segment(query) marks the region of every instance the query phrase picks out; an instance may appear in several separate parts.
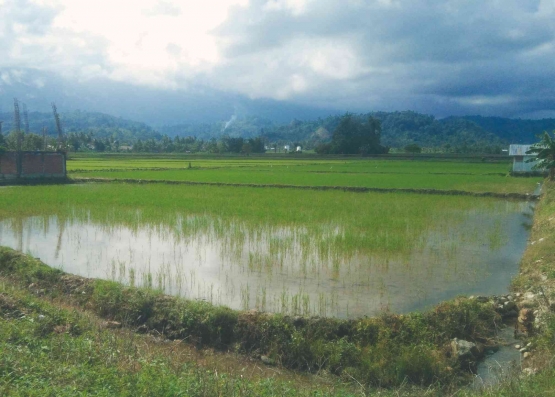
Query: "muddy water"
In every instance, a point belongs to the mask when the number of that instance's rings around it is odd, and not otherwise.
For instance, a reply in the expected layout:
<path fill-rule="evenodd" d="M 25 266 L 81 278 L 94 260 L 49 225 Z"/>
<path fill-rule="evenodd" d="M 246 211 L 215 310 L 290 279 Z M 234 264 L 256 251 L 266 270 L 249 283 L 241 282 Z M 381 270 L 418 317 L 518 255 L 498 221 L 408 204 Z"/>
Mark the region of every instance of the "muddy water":
<path fill-rule="evenodd" d="M 485 359 L 478 364 L 477 371 L 473 382 L 472 387 L 476 389 L 488 388 L 496 385 L 518 373 L 521 368 L 521 353 L 514 346 L 522 343 L 514 337 L 514 327 L 508 326 L 499 330 L 497 336 L 502 341 L 497 351 L 487 351 Z"/>
<path fill-rule="evenodd" d="M 363 249 L 327 250 L 321 243 L 323 237 L 302 227 L 280 227 L 268 225 L 253 229 L 243 223 L 221 223 L 216 219 L 185 216 L 179 219 L 176 227 L 141 225 L 132 228 L 117 224 L 107 225 L 84 219 L 53 216 L 0 220 L 0 245 L 12 247 L 31 254 L 51 266 L 60 268 L 67 272 L 89 277 L 109 279 L 133 285 L 159 288 L 168 293 L 194 299 L 201 299 L 239 309 L 252 309 L 299 314 L 334 316 L 344 318 L 376 314 L 385 309 L 400 313 L 427 308 L 441 301 L 463 294 L 500 294 L 506 291 L 513 276 L 517 273 L 519 260 L 525 248 L 531 216 L 530 203 L 499 201 L 494 209 L 464 212 L 463 221 L 442 220 L 443 224 L 422 234 L 413 247 L 409 247 L 402 253 L 374 253 Z M 330 225 L 325 233 L 341 235 L 343 231 L 340 226 Z M 191 231 L 191 225 L 204 225 Z"/>

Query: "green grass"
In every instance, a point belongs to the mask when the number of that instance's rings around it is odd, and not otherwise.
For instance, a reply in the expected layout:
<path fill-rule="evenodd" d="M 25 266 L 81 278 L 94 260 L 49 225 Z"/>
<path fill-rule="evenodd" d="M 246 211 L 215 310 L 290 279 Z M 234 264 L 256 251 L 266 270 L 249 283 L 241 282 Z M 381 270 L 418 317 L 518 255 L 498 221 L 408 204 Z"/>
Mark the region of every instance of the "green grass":
<path fill-rule="evenodd" d="M 344 368 L 345 380 L 320 370 L 319 376 L 311 380 L 290 375 L 280 368 L 253 377 L 261 365 L 225 355 L 192 354 L 185 345 L 155 340 L 126 330 L 112 330 L 104 328 L 96 317 L 73 306 L 83 306 L 96 312 L 126 321 L 130 326 L 135 320 L 168 330 L 180 330 L 173 321 L 188 321 L 192 316 L 204 314 L 204 321 L 195 320 L 188 323 L 213 328 L 217 333 L 221 326 L 209 305 L 200 311 L 183 310 L 183 303 L 162 299 L 155 310 L 146 310 L 143 302 L 157 298 L 152 293 L 129 289 L 110 283 L 94 283 L 84 286 L 37 262 L 8 250 L 0 249 L 0 394 L 6 396 L 71 396 L 80 395 L 103 396 L 335 396 L 473 396 L 496 397 L 553 395 L 555 384 L 555 372 L 551 364 L 540 374 L 526 378 L 511 377 L 499 386 L 479 392 L 446 381 L 423 388 L 412 386 L 406 381 L 434 370 L 438 356 L 426 357 L 423 353 L 430 352 L 434 345 L 428 343 L 436 338 L 441 341 L 468 331 L 475 332 L 488 323 L 487 307 L 469 301 L 442 305 L 429 314 L 404 317 L 391 316 L 348 322 L 323 321 L 293 325 L 287 318 L 244 314 L 236 333 L 251 345 L 262 342 L 274 350 L 279 346 L 277 342 L 285 338 L 287 354 L 306 358 L 310 351 L 331 355 L 320 363 L 332 363 L 336 360 L 354 360 L 352 346 L 368 343 L 375 348 L 366 350 L 369 359 L 363 372 L 368 382 L 376 372 L 378 383 L 392 375 L 404 385 L 399 388 L 377 390 L 372 387 L 362 386 L 353 379 L 355 367 Z M 129 316 L 139 310 L 147 317 Z M 187 332 L 192 336 L 197 332 L 191 327 Z M 337 343 L 324 342 L 336 337 Z M 338 330 L 344 337 L 338 340 Z M 57 282 L 66 287 L 56 287 Z"/>
<path fill-rule="evenodd" d="M 429 385 L 438 382 L 453 382 L 466 373 L 463 367 L 443 353 L 443 347 L 453 337 L 475 340 L 490 337 L 498 315 L 487 305 L 466 299 L 441 304 L 432 311 L 401 316 L 388 313 L 376 318 L 364 318 L 357 320 L 343 320 L 319 318 L 299 319 L 287 316 L 235 311 L 205 303 L 164 296 L 150 290 L 127 288 L 117 283 L 69 278 L 60 272 L 53 270 L 36 260 L 7 249 L 0 249 L 0 275 L 13 287 L 32 285 L 30 291 L 41 291 L 45 298 L 54 298 L 92 311 L 103 318 L 116 320 L 129 327 L 143 327 L 155 334 L 178 340 L 187 340 L 201 348 L 212 347 L 226 351 L 231 350 L 256 357 L 266 355 L 282 366 L 300 371 L 329 373 L 349 382 L 356 378 L 361 384 L 388 386 L 400 385 L 406 382 Z M 87 326 L 65 312 L 54 317 L 40 308 L 49 306 L 44 302 L 27 304 L 29 298 L 22 298 L 25 308 L 17 308 L 18 292 L 8 291 L 7 296 L 0 294 L 3 320 L 20 320 L 29 307 L 45 316 L 42 320 L 34 316 L 31 325 L 32 337 L 20 342 L 49 352 L 48 342 L 39 341 L 41 337 L 63 332 L 75 337 L 86 334 Z M 85 356 L 73 354 L 72 360 L 88 363 L 95 360 L 87 350 Z M 0 340 L 11 342 L 15 336 L 9 334 L 0 336 Z M 55 350 L 64 357 L 72 353 L 67 349 Z M 26 319 L 20 327 L 15 326 L 17 332 L 25 331 Z M 96 370 L 111 370 L 110 366 L 100 367 Z M 113 367 L 118 358 L 113 357 Z M 29 365 L 36 368 L 38 362 Z M 9 367 L 4 374 L 10 374 Z"/>
<path fill-rule="evenodd" d="M 254 366 L 236 361 L 246 372 L 239 370 L 223 372 L 215 364 L 204 367 L 195 363 L 195 356 L 188 358 L 184 353 L 190 353 L 174 343 L 157 343 L 150 337 L 123 331 L 116 332 L 105 329 L 91 316 L 71 309 L 63 308 L 32 296 L 29 292 L 9 286 L 2 282 L 0 288 L 0 392 L 1 396 L 72 396 L 83 395 L 106 396 L 325 396 L 345 396 L 354 395 L 349 388 L 336 385 L 317 384 L 317 387 L 290 380 L 285 376 L 279 376 L 275 379 L 252 377 Z"/>

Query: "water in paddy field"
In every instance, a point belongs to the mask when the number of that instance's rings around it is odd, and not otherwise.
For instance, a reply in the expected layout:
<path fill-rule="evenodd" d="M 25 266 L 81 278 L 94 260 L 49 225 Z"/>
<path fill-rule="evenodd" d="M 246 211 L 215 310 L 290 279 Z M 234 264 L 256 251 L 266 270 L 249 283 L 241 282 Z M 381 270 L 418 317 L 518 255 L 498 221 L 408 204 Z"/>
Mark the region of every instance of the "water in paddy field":
<path fill-rule="evenodd" d="M 447 217 L 419 234 L 411 246 L 401 252 L 374 252 L 363 247 L 333 246 L 326 243 L 345 234 L 341 226 L 331 224 L 323 228 L 293 227 L 270 225 L 250 226 L 246 223 L 225 221 L 205 216 L 178 216 L 173 226 L 137 224 L 133 228 L 119 224 L 103 224 L 88 217 L 63 217 L 55 216 L 0 220 L 0 245 L 15 248 L 39 258 L 48 265 L 82 276 L 113 280 L 132 285 L 159 288 L 168 293 L 191 299 L 201 299 L 239 309 L 254 309 L 295 314 L 330 316 L 345 318 L 374 315 L 385 309 L 399 313 L 425 309 L 439 302 L 459 295 L 500 294 L 507 291 L 511 279 L 518 271 L 518 264 L 525 248 L 533 210 L 529 202 L 499 201 L 485 209 L 468 210 L 458 214 L 456 222 Z"/>

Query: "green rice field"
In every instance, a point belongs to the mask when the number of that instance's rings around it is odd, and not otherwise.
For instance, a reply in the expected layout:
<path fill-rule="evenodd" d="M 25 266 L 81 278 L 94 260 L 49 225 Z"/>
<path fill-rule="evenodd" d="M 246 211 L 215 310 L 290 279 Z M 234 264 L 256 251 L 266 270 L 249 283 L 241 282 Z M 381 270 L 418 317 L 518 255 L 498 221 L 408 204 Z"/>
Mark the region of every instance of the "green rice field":
<path fill-rule="evenodd" d="M 378 173 L 354 174 L 333 172 L 321 173 L 313 173 L 280 168 L 268 170 L 222 169 L 143 171 L 119 171 L 115 172 L 99 171 L 87 173 L 72 173 L 70 177 L 76 177 L 155 180 L 243 184 L 317 186 L 340 186 L 396 189 L 424 189 L 457 190 L 475 192 L 515 193 L 532 193 L 537 182 L 531 178 L 514 178 L 503 176 L 487 175 L 445 174 L 438 175 L 421 173 L 415 174 Z"/>
<path fill-rule="evenodd" d="M 214 159 L 203 159 L 160 155 L 147 157 L 141 156 L 123 155 L 119 156 L 93 157 L 69 157 L 67 164 L 68 171 L 73 172 L 80 170 L 86 171 L 95 170 L 122 170 L 145 169 L 187 169 L 190 163 L 192 168 L 248 168 L 252 170 L 279 167 L 303 172 L 332 171 L 336 172 L 375 173 L 400 173 L 404 174 L 423 173 L 486 174 L 496 174 L 506 175 L 510 170 L 510 164 L 505 161 L 494 162 L 438 160 L 434 161 L 394 160 L 386 160 L 344 159 L 340 160 L 316 159 L 260 158 L 252 159 L 241 157 Z"/>
<path fill-rule="evenodd" d="M 465 295 L 506 295 L 526 248 L 536 202 L 531 195 L 539 194 L 541 178 L 510 177 L 508 162 L 435 160 L 404 160 L 244 157 L 121 156 L 77 157 L 68 161 L 70 183 L 0 186 L 0 241 L 4 282 L 20 281 L 13 291 L 0 285 L 1 310 L 17 313 L 15 295 L 31 296 L 79 308 L 133 330 L 186 341 L 193 344 L 248 355 L 253 368 L 259 368 L 263 355 L 277 365 L 275 372 L 284 368 L 318 374 L 324 383 L 366 393 L 368 386 L 404 387 L 405 383 L 430 386 L 422 395 L 466 383 L 468 372 L 443 350 L 454 337 L 472 340 L 494 338 L 498 316 L 490 306 Z M 21 361 L 19 343 L 6 322 L 4 346 L 12 366 Z M 50 333 L 60 339 L 69 322 L 61 318 Z M 37 313 L 37 325 L 18 332 L 38 333 L 43 325 Z M 257 383 L 251 383 L 262 394 L 273 395 Z M 26 375 L 19 375 L 18 387 L 27 382 Z M 35 354 L 23 357 L 29 363 Z M 127 376 L 127 385 L 137 378 Z M 149 179 L 158 183 L 138 183 Z M 88 278 L 74 277 L 56 270 Z"/>
<path fill-rule="evenodd" d="M 514 193 L 522 194 L 533 193 L 541 178 L 517 178 L 509 176 L 510 164 L 505 162 L 420 161 L 398 160 L 305 160 L 249 159 L 195 160 L 149 158 L 127 159 L 117 158 L 104 160 L 87 158 L 75 159 L 67 163 L 71 178 L 99 178 L 194 182 L 198 183 L 315 186 L 330 186 L 376 188 L 381 189 L 422 189 L 455 190 L 473 192 Z"/>
<path fill-rule="evenodd" d="M 386 308 L 398 312 L 420 310 L 459 294 L 503 292 L 515 272 L 525 244 L 530 211 L 530 203 L 485 198 L 397 193 L 363 193 L 246 187 L 115 184 L 5 187 L 0 192 L 0 244 L 22 250 L 68 272 L 155 288 L 191 299 L 200 299 L 238 309 L 257 309 L 295 314 L 352 317 L 377 314 Z M 502 184 L 513 182 L 526 192 L 535 187 L 535 180 L 491 175 L 435 175 L 423 173 L 429 164 L 414 163 L 421 172 L 413 174 L 323 174 L 311 172 L 324 165 L 280 165 L 278 172 L 256 166 L 166 171 L 135 171 L 98 173 L 106 176 L 124 175 L 127 179 L 169 175 L 168 179 L 192 176 L 202 180 L 244 183 L 274 183 L 287 181 L 302 184 L 372 185 L 408 187 L 446 186 L 475 189 L 479 177 L 484 190 L 492 187 L 484 179 L 495 180 L 500 192 L 517 190 Z M 369 164 L 360 162 L 344 165 L 358 170 L 369 169 Z M 385 162 L 382 166 L 408 167 L 398 162 Z M 460 164 L 449 164 L 454 169 L 463 169 Z"/>

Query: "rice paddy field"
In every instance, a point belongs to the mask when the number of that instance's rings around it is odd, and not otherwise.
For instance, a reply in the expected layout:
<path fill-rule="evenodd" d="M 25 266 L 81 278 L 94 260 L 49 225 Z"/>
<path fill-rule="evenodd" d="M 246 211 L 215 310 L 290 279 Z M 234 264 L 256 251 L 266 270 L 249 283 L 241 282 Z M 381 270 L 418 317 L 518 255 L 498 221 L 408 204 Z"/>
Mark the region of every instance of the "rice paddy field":
<path fill-rule="evenodd" d="M 68 169 L 72 178 L 97 178 L 178 181 L 201 183 L 220 183 L 272 185 L 360 187 L 390 189 L 425 189 L 456 190 L 474 192 L 515 193 L 523 194 L 533 192 L 536 184 L 541 178 L 515 178 L 509 177 L 510 164 L 506 162 L 418 161 L 402 160 L 304 160 L 276 159 L 264 160 L 226 159 L 222 160 L 144 159 L 133 160 L 122 157 L 103 160 L 84 158 L 79 158 L 68 162 Z"/>
<path fill-rule="evenodd" d="M 376 315 L 386 309 L 399 313 L 421 310 L 458 295 L 503 293 L 509 286 L 525 247 L 533 208 L 531 202 L 455 195 L 427 195 L 398 192 L 383 193 L 217 186 L 111 183 L 83 183 L 67 185 L 5 187 L 0 190 L 0 245 L 17 248 L 69 273 L 118 281 L 128 285 L 145 286 L 190 299 L 203 300 L 237 309 L 347 318 Z M 199 159 L 120 157 L 108 158 L 79 158 L 68 161 L 71 178 L 94 177 L 266 185 L 337 186 L 455 190 L 503 193 L 534 193 L 540 179 L 508 177 L 509 163 L 452 161 L 268 159 Z"/>
<path fill-rule="evenodd" d="M 314 172 L 321 171 L 381 173 L 379 172 L 396 173 L 424 173 L 489 174 L 506 175 L 510 170 L 510 164 L 506 161 L 479 161 L 423 160 L 416 161 L 399 159 L 390 161 L 371 159 L 367 160 L 358 158 L 348 159 L 292 158 L 271 158 L 224 157 L 215 159 L 177 156 L 161 155 L 138 156 L 134 155 L 107 155 L 103 157 L 74 157 L 70 155 L 67 164 L 67 168 L 69 172 L 99 170 L 167 169 L 187 169 L 190 163 L 192 168 L 247 168 L 254 169 L 275 168 L 288 168 Z"/>
<path fill-rule="evenodd" d="M 532 390 L 552 390 L 552 371 L 528 381 L 502 382 L 498 388 L 480 389 L 497 381 L 482 362 L 475 367 L 453 355 L 449 347 L 454 338 L 482 342 L 493 348 L 512 339 L 513 328 L 505 328 L 493 306 L 469 295 L 505 295 L 517 276 L 524 251 L 531 252 L 529 238 L 546 241 L 532 222 L 542 179 L 511 177 L 509 162 L 484 160 L 386 160 L 345 158 L 243 157 L 204 158 L 156 155 L 142 156 L 75 157 L 68 160 L 69 183 L 0 186 L 0 343 L 5 354 L 0 360 L 0 395 L 74 395 L 310 395 L 539 395 Z M 550 216 L 545 203 L 554 192 L 549 183 L 537 210 L 543 219 Z M 510 346 L 486 358 L 508 372 L 511 364 L 499 355 Z M 523 261 L 535 265 L 547 255 L 543 252 Z M 516 283 L 530 283 L 522 274 Z"/>

